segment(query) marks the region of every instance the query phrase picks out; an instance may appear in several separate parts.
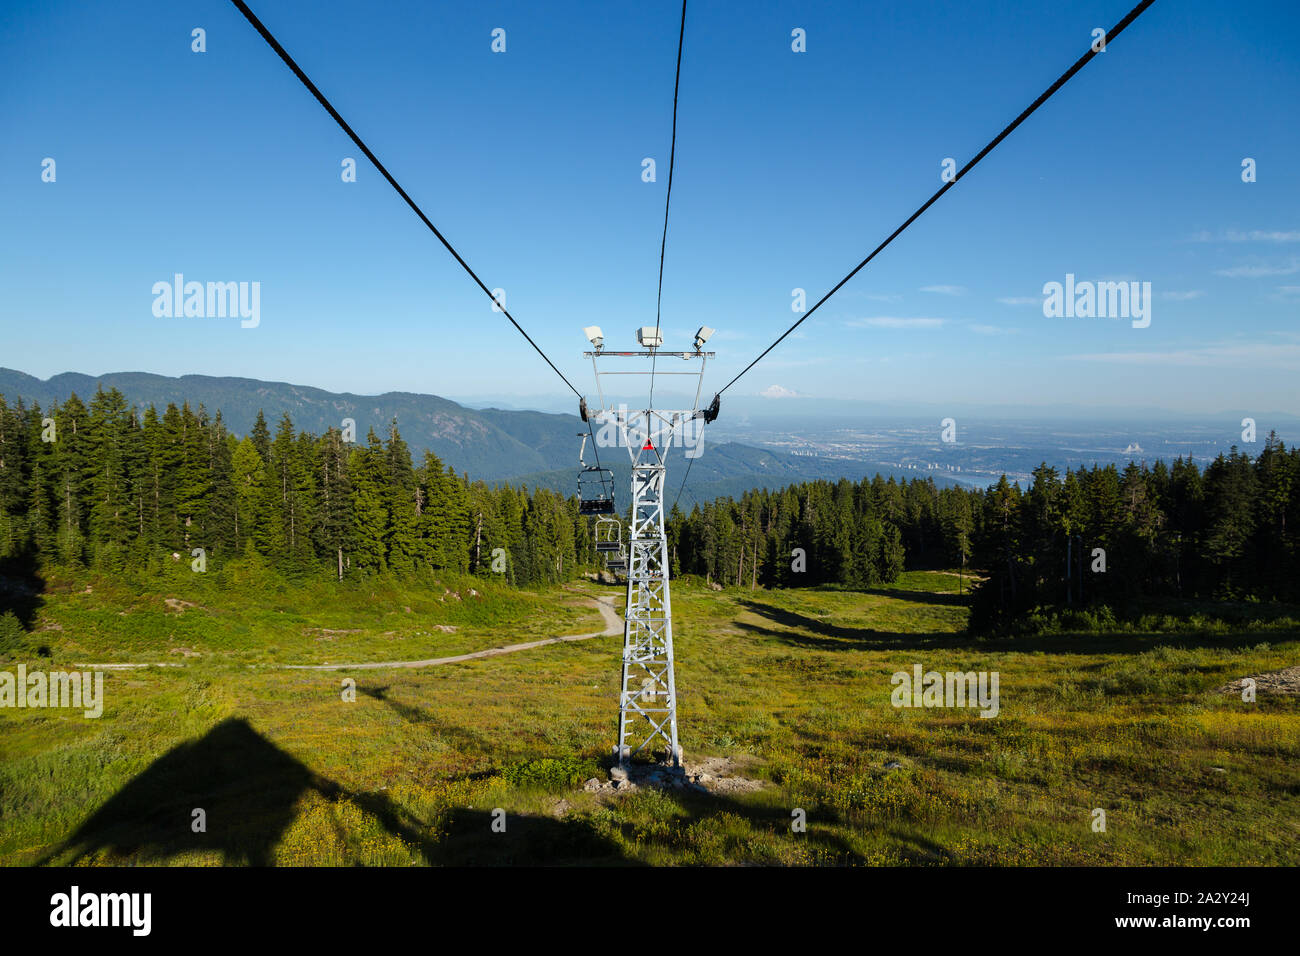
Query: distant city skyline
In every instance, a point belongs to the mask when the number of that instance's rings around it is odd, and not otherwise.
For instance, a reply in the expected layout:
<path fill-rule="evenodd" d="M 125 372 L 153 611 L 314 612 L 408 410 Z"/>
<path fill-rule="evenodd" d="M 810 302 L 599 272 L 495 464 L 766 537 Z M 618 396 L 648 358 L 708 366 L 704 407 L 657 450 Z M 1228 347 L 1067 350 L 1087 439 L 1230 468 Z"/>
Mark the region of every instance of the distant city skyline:
<path fill-rule="evenodd" d="M 397 390 L 557 409 L 573 402 L 557 377 L 497 312 L 230 3 L 187 9 L 149 1 L 127 9 L 54 3 L 9 12 L 0 41 L 0 102 L 8 133 L 1 147 L 0 365 L 45 378 L 66 371 L 244 376 L 366 395 Z M 1300 355 L 1300 190 L 1292 173 L 1300 136 L 1291 116 L 1300 97 L 1300 8 L 1268 1 L 1246 10 L 1193 0 L 1154 6 L 729 393 L 734 407 L 776 407 L 815 400 L 1023 407 L 1027 416 L 1052 407 L 1295 414 Z M 718 328 L 706 390 L 719 388 L 798 317 L 790 308 L 795 288 L 812 304 L 938 187 L 944 159 L 965 162 L 1132 5 L 1126 0 L 1071 6 L 1027 0 L 1009 20 L 1003 6 L 980 0 L 964 5 L 770 4 L 753 11 L 694 4 L 688 12 L 663 300 L 666 347 L 685 347 L 698 324 Z M 601 324 L 611 345 L 632 343 L 635 326 L 653 324 L 678 22 L 673 9 L 652 5 L 614 9 L 588 3 L 376 7 L 264 0 L 249 4 L 491 287 L 504 287 L 511 312 L 581 391 L 592 391 L 581 326 Z M 1044 286 L 1077 282 L 1150 283 L 1149 325 L 1120 318 L 1046 318 Z M 153 288 L 180 273 L 198 283 L 258 283 L 259 319 L 155 315 Z M 807 53 L 791 52 L 791 29 L 806 30 Z M 507 52 L 491 52 L 491 30 L 507 30 Z M 656 159 L 657 181 L 641 181 L 645 157 Z M 206 52 L 191 51 L 192 29 L 204 29 Z M 344 159 L 356 159 L 356 183 L 342 181 Z"/>

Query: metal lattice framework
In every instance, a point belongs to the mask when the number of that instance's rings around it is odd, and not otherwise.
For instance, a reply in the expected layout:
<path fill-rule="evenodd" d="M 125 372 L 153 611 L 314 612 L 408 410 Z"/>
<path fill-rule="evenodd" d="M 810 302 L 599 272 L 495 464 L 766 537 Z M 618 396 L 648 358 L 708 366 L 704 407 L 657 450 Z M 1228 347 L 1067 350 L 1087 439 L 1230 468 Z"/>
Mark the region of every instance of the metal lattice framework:
<path fill-rule="evenodd" d="M 626 760 L 656 742 L 666 743 L 674 766 L 680 765 L 677 719 L 668 553 L 664 521 L 664 482 L 666 470 L 662 464 L 634 465 L 632 476 L 632 503 L 627 594 L 618 731 L 618 756 Z"/>
<path fill-rule="evenodd" d="M 686 432 L 698 419 L 711 420 L 717 408 L 702 412 L 698 407 L 704 367 L 712 352 L 658 352 L 658 356 L 700 361 L 694 371 L 658 371 L 660 375 L 688 375 L 697 377 L 694 407 L 688 410 L 627 409 L 627 405 L 607 406 L 603 375 L 648 375 L 652 372 L 607 371 L 598 365 L 600 359 L 620 357 L 654 357 L 657 352 L 585 352 L 594 364 L 601 410 L 589 411 L 583 403 L 584 418 L 600 424 L 597 445 L 625 445 L 632 465 L 631 486 L 632 498 L 627 545 L 627 586 L 617 742 L 613 752 L 621 765 L 643 751 L 652 752 L 662 747 L 673 767 L 681 767 L 682 751 L 679 745 L 670 588 L 670 567 L 665 522 L 666 455 L 678 439 L 688 444 Z M 688 453 L 700 453 L 698 443 Z"/>

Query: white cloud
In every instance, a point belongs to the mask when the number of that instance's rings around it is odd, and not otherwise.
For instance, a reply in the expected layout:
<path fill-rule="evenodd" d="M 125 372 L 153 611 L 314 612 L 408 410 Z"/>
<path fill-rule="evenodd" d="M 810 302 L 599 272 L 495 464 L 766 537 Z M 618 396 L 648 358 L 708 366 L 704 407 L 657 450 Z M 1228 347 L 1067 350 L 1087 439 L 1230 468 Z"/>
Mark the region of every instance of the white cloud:
<path fill-rule="evenodd" d="M 851 327 L 870 327 L 903 329 L 908 328 L 935 328 L 943 325 L 947 320 L 940 318 L 906 318 L 885 316 L 847 320 L 845 324 Z"/>
<path fill-rule="evenodd" d="M 781 385 L 773 384 L 761 390 L 759 394 L 763 397 L 773 399 L 798 397 L 798 393 Z"/>
<path fill-rule="evenodd" d="M 996 300 L 1002 304 L 1012 306 L 1043 305 L 1043 297 L 1004 297 Z"/>
<path fill-rule="evenodd" d="M 958 285 L 934 285 L 923 287 L 918 291 L 954 296 L 958 296 L 966 294 L 966 288 Z"/>
<path fill-rule="evenodd" d="M 1230 242 L 1260 241 L 1273 242 L 1300 242 L 1300 231 L 1273 231 L 1253 230 L 1246 232 L 1230 230 L 1225 234 L 1225 239 Z"/>
<path fill-rule="evenodd" d="M 1190 301 L 1202 297 L 1205 293 L 1201 290 L 1188 290 L 1186 291 L 1169 291 L 1161 293 L 1161 298 L 1172 301 Z"/>
<path fill-rule="evenodd" d="M 1252 278 L 1294 274 L 1300 271 L 1300 259 L 1293 259 L 1288 266 L 1239 266 L 1221 270 L 1216 270 L 1217 275 L 1234 278 Z"/>
<path fill-rule="evenodd" d="M 1126 365 L 1138 365 L 1244 367 L 1300 368 L 1300 346 L 1272 343 L 1217 345 L 1200 348 L 1162 351 L 1097 353 L 1068 356 L 1073 360 Z"/>
<path fill-rule="evenodd" d="M 1189 236 L 1190 241 L 1197 242 L 1208 242 L 1219 241 L 1239 243 L 1244 242 L 1272 242 L 1279 243 L 1300 242 L 1300 231 L 1262 230 L 1241 230 L 1231 229 L 1220 234 L 1217 240 L 1211 232 L 1202 230 Z"/>
<path fill-rule="evenodd" d="M 984 324 L 971 324 L 969 327 L 971 331 L 975 332 L 979 334 L 990 335 L 1013 334 L 1015 330 L 1010 328 L 996 326 Z"/>

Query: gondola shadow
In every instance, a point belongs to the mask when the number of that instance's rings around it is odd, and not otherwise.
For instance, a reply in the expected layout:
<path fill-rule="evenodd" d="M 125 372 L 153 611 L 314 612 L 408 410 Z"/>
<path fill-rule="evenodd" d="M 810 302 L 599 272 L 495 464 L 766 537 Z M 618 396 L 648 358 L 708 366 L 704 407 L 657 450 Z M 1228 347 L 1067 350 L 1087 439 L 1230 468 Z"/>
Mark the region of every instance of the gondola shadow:
<path fill-rule="evenodd" d="M 63 843 L 37 861 L 37 865 L 70 865 L 127 860 L 136 863 L 168 863 L 174 857 L 192 853 L 219 854 L 224 865 L 273 866 L 277 847 L 297 815 L 300 798 L 313 792 L 332 802 L 350 801 L 377 820 L 381 827 L 436 865 L 572 864 L 591 861 L 617 863 L 622 859 L 618 846 L 590 828 L 543 815 L 510 814 L 504 834 L 497 829 L 498 816 L 489 808 L 455 807 L 434 826 L 413 816 L 382 792 L 352 792 L 316 773 L 256 732 L 246 720 L 233 718 L 221 722 L 201 738 L 179 745 L 160 757 L 90 815 Z M 194 810 L 203 809 L 206 825 L 196 832 Z"/>
<path fill-rule="evenodd" d="M 274 848 L 293 819 L 295 806 L 301 795 L 314 790 L 330 797 L 340 794 L 340 787 L 313 774 L 307 767 L 262 737 L 243 719 L 226 719 L 198 740 L 183 743 L 164 754 L 95 811 L 58 849 L 40 862 L 59 861 L 68 864 L 105 851 L 112 856 L 133 856 L 155 859 L 192 851 L 219 852 L 226 864 L 269 865 Z M 195 809 L 201 809 L 206 816 L 204 829 L 195 833 Z"/>
<path fill-rule="evenodd" d="M 274 863 L 274 850 L 295 817 L 300 798 L 311 791 L 331 800 L 350 799 L 375 816 L 387 831 L 431 856 L 436 851 L 420 825 L 380 793 L 354 793 L 317 774 L 256 732 L 244 719 L 223 720 L 201 738 L 179 745 L 160 757 L 88 817 L 70 837 L 37 863 L 71 865 L 102 854 L 154 862 L 190 852 L 219 853 L 224 864 L 264 866 Z M 204 827 L 195 829 L 195 809 L 204 812 Z"/>

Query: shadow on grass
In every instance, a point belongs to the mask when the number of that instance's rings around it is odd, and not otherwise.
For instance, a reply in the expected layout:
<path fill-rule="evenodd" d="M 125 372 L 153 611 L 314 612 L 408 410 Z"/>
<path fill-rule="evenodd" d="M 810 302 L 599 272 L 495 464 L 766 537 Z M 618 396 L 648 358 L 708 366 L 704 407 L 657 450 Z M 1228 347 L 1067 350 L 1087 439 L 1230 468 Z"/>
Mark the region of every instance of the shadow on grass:
<path fill-rule="evenodd" d="M 244 719 L 226 719 L 197 740 L 181 744 L 162 756 L 105 802 L 59 847 L 37 863 L 71 865 L 100 852 L 152 861 L 191 851 L 219 852 L 225 864 L 270 865 L 274 859 L 274 850 L 295 817 L 299 798 L 313 791 L 330 800 L 350 799 L 374 816 L 389 833 L 422 850 L 429 859 L 438 849 L 423 833 L 424 826 L 380 793 L 354 793 L 315 773 L 257 733 Z M 194 809 L 205 812 L 205 832 L 193 832 Z"/>
<path fill-rule="evenodd" d="M 442 865 L 639 866 L 645 863 L 627 850 L 635 846 L 637 855 L 658 850 L 669 859 L 689 857 L 689 848 L 684 846 L 688 827 L 703 832 L 703 844 L 731 830 L 737 817 L 751 830 L 788 838 L 793 837 L 791 807 L 764 805 L 763 800 L 741 801 L 725 795 L 690 788 L 646 787 L 615 797 L 614 808 L 640 794 L 655 793 L 664 797 L 663 812 L 647 826 L 639 827 L 634 819 L 603 816 L 598 810 L 594 815 L 546 816 L 508 812 L 505 832 L 495 832 L 492 808 L 455 807 L 438 829 L 442 835 L 436 847 L 425 849 L 426 860 Z M 821 863 L 862 864 L 867 860 L 825 825 L 839 820 L 812 810 L 807 814 L 808 831 L 799 838 L 814 848 Z M 363 693 L 385 702 L 411 723 L 436 725 L 439 733 L 476 740 L 468 731 L 437 724 L 424 712 L 386 697 L 387 688 L 360 688 Z M 498 775 L 496 771 L 462 773 L 457 779 L 480 780 Z M 735 863 L 737 858 L 727 855 L 707 863 Z M 929 862 L 929 851 L 915 854 L 917 862 Z M 613 765 L 611 756 L 600 761 L 607 767 Z M 715 846 L 704 849 L 705 854 L 718 852 Z M 727 852 L 743 854 L 744 850 L 734 848 Z M 766 792 L 769 802 L 777 791 Z"/>
<path fill-rule="evenodd" d="M 931 633 L 905 633 L 882 631 L 870 628 L 840 626 L 802 614 L 752 600 L 741 600 L 739 606 L 788 630 L 779 630 L 737 620 L 735 626 L 756 633 L 774 637 L 789 645 L 822 650 L 886 650 L 926 648 L 957 648 L 973 644 L 974 640 L 964 633 L 943 632 Z"/>
<path fill-rule="evenodd" d="M 1159 646 L 1171 646 L 1190 649 L 1252 647 L 1262 641 L 1273 642 L 1296 640 L 1295 632 L 1253 629 L 1221 634 L 1198 632 L 1174 632 L 1074 633 L 993 638 L 978 638 L 966 632 L 904 633 L 835 625 L 823 620 L 752 600 L 737 602 L 747 610 L 788 630 L 780 630 L 736 620 L 735 627 L 775 638 L 789 645 L 820 650 L 895 650 L 962 649 L 979 652 L 1026 651 L 1065 654 L 1142 653 Z"/>
<path fill-rule="evenodd" d="M 647 866 L 646 858 L 660 858 L 671 863 L 703 865 L 777 864 L 753 852 L 754 836 L 767 835 L 782 841 L 796 838 L 814 852 L 820 864 L 860 865 L 868 861 L 831 827 L 842 822 L 832 815 L 808 811 L 806 832 L 794 834 L 791 809 L 743 801 L 718 793 L 644 786 L 630 794 L 615 796 L 610 804 L 591 813 L 573 813 L 560 818 L 508 813 L 505 832 L 493 832 L 491 810 L 459 808 L 451 813 L 434 859 L 443 865 L 612 866 Z M 624 805 L 650 793 L 660 798 L 653 810 Z M 917 854 L 917 862 L 924 862 L 930 854 Z"/>
<path fill-rule="evenodd" d="M 971 600 L 969 581 L 965 590 L 960 594 L 953 592 L 941 592 L 895 588 L 867 587 L 853 589 L 853 593 L 859 593 L 890 598 L 907 602 L 945 606 L 968 607 Z"/>
<path fill-rule="evenodd" d="M 100 851 L 152 859 L 189 851 L 218 851 L 226 864 L 269 865 L 274 848 L 293 819 L 297 800 L 311 790 L 332 798 L 342 794 L 341 788 L 316 774 L 258 734 L 244 719 L 227 719 L 197 740 L 183 743 L 164 754 L 95 811 L 59 848 L 40 861 L 70 864 Z M 204 810 L 206 832 L 193 831 L 194 809 Z"/>
<path fill-rule="evenodd" d="M 87 818 L 68 839 L 36 864 L 74 865 L 102 852 L 139 861 L 166 861 L 168 857 L 193 851 L 218 852 L 226 865 L 272 865 L 275 849 L 296 816 L 298 801 L 312 791 L 331 801 L 349 800 L 374 817 L 388 833 L 414 848 L 433 864 L 488 864 L 620 861 L 618 847 L 589 828 L 542 816 L 510 815 L 507 835 L 493 832 L 491 810 L 458 808 L 437 828 L 445 836 L 434 840 L 434 829 L 390 800 L 383 792 L 352 792 L 319 775 L 257 733 L 244 719 L 226 719 L 200 738 L 175 747 L 156 760 Z M 193 832 L 194 809 L 205 811 L 205 832 Z"/>
<path fill-rule="evenodd" d="M 29 549 L 0 562 L 0 617 L 9 612 L 14 615 L 25 630 L 31 631 L 35 623 L 38 611 L 45 603 L 43 596 L 46 582 L 39 572 L 39 565 L 34 551 Z"/>
<path fill-rule="evenodd" d="M 662 800 L 647 807 L 633 803 L 646 789 L 617 798 L 612 810 L 562 816 L 507 812 L 504 832 L 498 832 L 501 816 L 489 805 L 452 807 L 434 820 L 420 820 L 382 792 L 353 792 L 316 773 L 257 733 L 243 718 L 222 721 L 201 738 L 179 745 L 160 757 L 90 815 L 65 842 L 38 861 L 38 865 L 105 862 L 99 854 L 129 862 L 168 862 L 171 857 L 189 852 L 219 853 L 225 865 L 273 865 L 275 850 L 297 814 L 300 798 L 313 792 L 333 802 L 350 800 L 431 864 L 457 866 L 640 865 L 644 856 L 659 851 L 664 858 L 714 863 L 745 861 L 751 835 L 764 833 L 784 839 L 792 837 L 790 810 L 762 799 L 742 801 L 720 794 L 672 789 L 657 791 Z M 809 832 L 798 837 L 814 850 L 820 863 L 865 863 L 855 850 L 814 812 L 808 813 Z M 206 811 L 206 832 L 192 830 L 194 809 Z"/>
<path fill-rule="evenodd" d="M 481 736 L 463 728 L 447 724 L 436 719 L 427 711 L 391 698 L 388 694 L 389 686 L 363 686 L 359 684 L 357 688 L 361 693 L 383 703 L 409 723 L 427 726 L 432 732 L 445 739 L 459 750 L 484 753 L 491 751 L 491 743 Z"/>
<path fill-rule="evenodd" d="M 161 756 L 92 814 L 58 849 L 39 862 L 59 861 L 68 864 L 100 851 L 153 858 L 193 850 L 221 852 L 225 863 L 270 864 L 273 849 L 293 818 L 295 803 L 311 789 L 333 797 L 340 788 L 316 776 L 305 766 L 263 738 L 245 720 L 227 719 L 197 740 L 183 743 Z M 206 832 L 193 832 L 193 810 L 200 808 L 206 813 Z"/>

